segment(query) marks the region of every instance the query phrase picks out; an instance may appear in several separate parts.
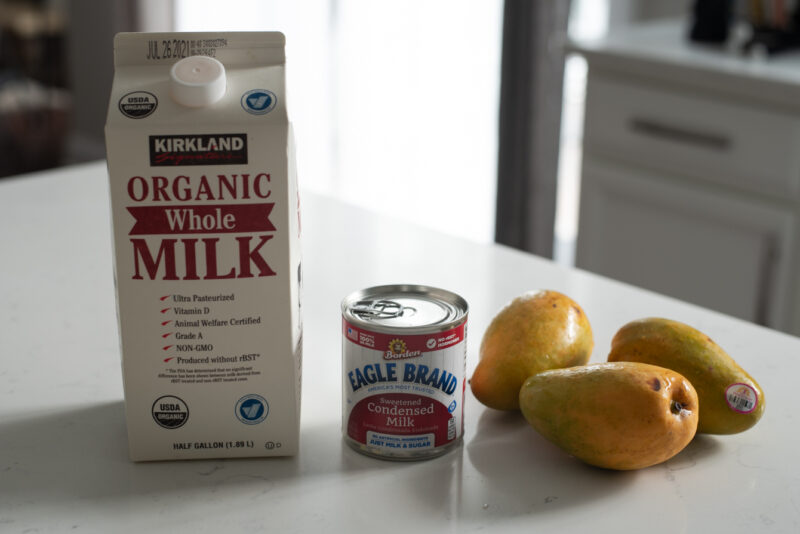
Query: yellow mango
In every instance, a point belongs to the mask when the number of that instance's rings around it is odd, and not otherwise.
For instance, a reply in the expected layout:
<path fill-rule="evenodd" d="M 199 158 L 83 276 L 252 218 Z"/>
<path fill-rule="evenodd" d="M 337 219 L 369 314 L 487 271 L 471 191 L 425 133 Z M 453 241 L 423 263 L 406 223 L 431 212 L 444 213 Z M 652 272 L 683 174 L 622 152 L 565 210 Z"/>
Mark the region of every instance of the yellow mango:
<path fill-rule="evenodd" d="M 504 410 L 519 410 L 519 390 L 525 380 L 532 375 L 545 370 L 586 364 L 591 354 L 594 342 L 591 327 L 585 313 L 577 303 L 567 296 L 555 291 L 542 290 L 527 293 L 516 298 L 496 315 L 485 332 L 480 347 L 480 360 L 470 380 L 471 391 L 479 401 L 488 407 Z"/>
<path fill-rule="evenodd" d="M 763 414 L 765 407 L 764 393 L 756 381 L 707 335 L 684 323 L 662 318 L 646 318 L 628 323 L 619 330 L 613 339 L 608 361 L 630 361 L 648 363 L 672 369 L 686 377 L 696 389 L 700 403 L 698 432 L 714 434 L 731 434 L 744 431 L 756 424 Z"/>
<path fill-rule="evenodd" d="M 570 454 L 591 465 L 616 470 L 638 469 L 664 462 L 682 450 L 694 438 L 698 420 L 698 401 L 696 392 L 687 379 L 675 372 L 661 367 L 640 363 L 620 362 L 597 364 L 543 372 L 527 379 L 519 393 L 521 411 L 530 425 L 546 438 Z"/>

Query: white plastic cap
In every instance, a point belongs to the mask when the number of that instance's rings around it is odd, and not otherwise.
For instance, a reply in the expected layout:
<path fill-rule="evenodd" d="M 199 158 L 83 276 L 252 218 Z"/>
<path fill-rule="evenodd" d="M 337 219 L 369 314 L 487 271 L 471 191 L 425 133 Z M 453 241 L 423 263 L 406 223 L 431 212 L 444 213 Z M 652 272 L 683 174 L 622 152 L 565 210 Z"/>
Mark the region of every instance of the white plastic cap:
<path fill-rule="evenodd" d="M 173 99 L 180 104 L 189 107 L 204 107 L 215 103 L 224 96 L 226 88 L 226 78 L 225 69 L 222 63 L 215 59 L 207 56 L 191 56 L 180 60 L 173 65 L 170 71 L 170 92 Z"/>

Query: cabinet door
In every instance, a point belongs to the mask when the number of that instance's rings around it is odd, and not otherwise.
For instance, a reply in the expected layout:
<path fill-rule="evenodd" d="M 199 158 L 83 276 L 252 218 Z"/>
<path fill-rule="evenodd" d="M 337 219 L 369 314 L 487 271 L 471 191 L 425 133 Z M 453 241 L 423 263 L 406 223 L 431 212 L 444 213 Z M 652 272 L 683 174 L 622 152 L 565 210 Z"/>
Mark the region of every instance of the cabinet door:
<path fill-rule="evenodd" d="M 711 188 L 704 188 L 635 168 L 605 164 L 588 153 L 584 162 L 579 231 L 576 258 L 578 267 L 758 323 L 781 329 L 789 328 L 785 306 L 788 284 L 793 217 L 789 210 Z"/>

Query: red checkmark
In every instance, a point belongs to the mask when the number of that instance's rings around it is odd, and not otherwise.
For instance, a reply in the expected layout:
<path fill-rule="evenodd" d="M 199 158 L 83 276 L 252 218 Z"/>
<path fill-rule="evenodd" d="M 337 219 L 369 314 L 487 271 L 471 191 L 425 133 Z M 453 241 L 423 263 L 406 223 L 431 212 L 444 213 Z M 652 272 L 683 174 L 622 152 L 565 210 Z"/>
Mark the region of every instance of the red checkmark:
<path fill-rule="evenodd" d="M 165 308 L 161 310 L 162 315 L 164 313 L 165 313 L 171 309 L 172 308 Z"/>
<path fill-rule="evenodd" d="M 168 332 L 170 333 L 162 334 L 162 338 L 166 338 L 172 334 L 172 332 Z"/>
<path fill-rule="evenodd" d="M 163 360 L 165 363 L 170 361 L 171 360 L 175 358 L 173 357 L 168 357 L 170 358 L 166 358 Z"/>
<path fill-rule="evenodd" d="M 165 321 L 161 323 L 161 326 L 165 326 L 171 322 L 171 320 L 167 320 L 169 321 Z"/>
<path fill-rule="evenodd" d="M 159 300 L 164 301 L 170 297 L 170 295 L 166 295 L 159 298 L 161 299 Z"/>
<path fill-rule="evenodd" d="M 174 345 L 167 345 L 169 346 L 165 346 L 161 349 L 165 351 L 172 347 Z"/>

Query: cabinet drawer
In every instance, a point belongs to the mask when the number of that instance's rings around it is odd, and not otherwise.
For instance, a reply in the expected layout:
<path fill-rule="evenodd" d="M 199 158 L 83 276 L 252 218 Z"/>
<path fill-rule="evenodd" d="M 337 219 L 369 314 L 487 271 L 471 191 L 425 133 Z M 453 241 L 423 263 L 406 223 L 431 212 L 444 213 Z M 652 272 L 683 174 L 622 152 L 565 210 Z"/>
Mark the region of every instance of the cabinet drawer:
<path fill-rule="evenodd" d="M 795 220 L 791 210 L 768 201 L 744 200 L 741 196 L 710 192 L 674 184 L 656 174 L 622 166 L 602 164 L 590 158 L 585 159 L 584 179 L 581 185 L 580 227 L 578 235 L 576 261 L 578 267 L 775 328 L 784 329 L 789 327 L 786 309 L 787 289 L 794 271 L 792 250 Z"/>
<path fill-rule="evenodd" d="M 797 196 L 800 191 L 800 117 L 789 113 L 779 113 L 770 109 L 756 107 L 742 102 L 711 98 L 686 91 L 659 88 L 643 84 L 610 80 L 598 75 L 590 75 L 587 90 L 586 123 L 584 137 L 586 150 L 606 154 L 615 158 L 739 188 L 779 196 Z"/>

